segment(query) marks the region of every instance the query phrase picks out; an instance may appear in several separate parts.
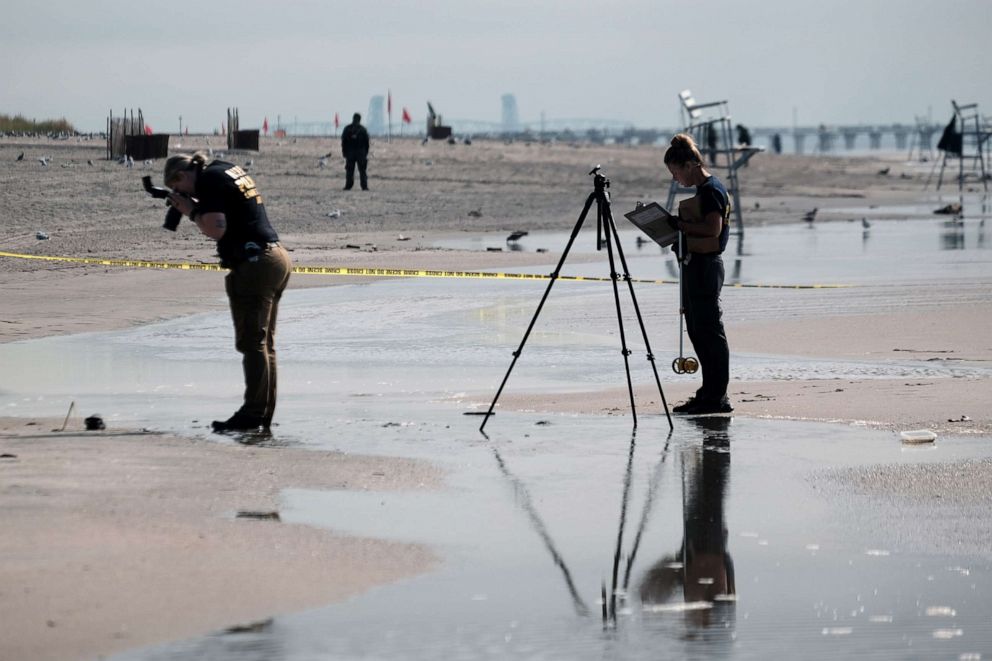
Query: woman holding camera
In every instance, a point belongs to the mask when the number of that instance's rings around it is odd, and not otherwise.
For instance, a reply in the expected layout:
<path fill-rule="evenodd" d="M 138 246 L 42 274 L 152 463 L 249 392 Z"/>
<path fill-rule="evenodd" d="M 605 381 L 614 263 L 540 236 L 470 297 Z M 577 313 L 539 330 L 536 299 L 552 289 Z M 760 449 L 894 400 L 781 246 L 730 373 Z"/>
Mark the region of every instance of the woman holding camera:
<path fill-rule="evenodd" d="M 704 168 L 702 156 L 691 136 L 680 133 L 673 138 L 664 158 L 664 162 L 676 182 L 682 186 L 696 188 L 696 196 L 680 202 L 677 224 L 684 237 L 678 255 L 682 272 L 682 298 L 687 331 L 702 368 L 702 384 L 694 396 L 684 403 L 673 408 L 676 413 L 701 414 L 732 412 L 733 408 L 727 396 L 729 377 L 729 348 L 722 320 L 720 294 L 724 279 L 724 267 L 721 254 L 726 247 L 729 236 L 729 198 L 725 186 Z"/>
<path fill-rule="evenodd" d="M 190 218 L 204 235 L 216 240 L 222 266 L 231 270 L 224 280 L 234 323 L 236 350 L 242 354 L 245 384 L 244 403 L 228 420 L 212 422 L 214 432 L 269 430 L 276 403 L 277 372 L 274 339 L 279 302 L 288 281 L 291 269 L 290 259 L 268 219 L 262 198 L 252 178 L 240 166 L 218 160 L 207 163 L 203 152 L 191 155 L 175 155 L 166 160 L 164 182 L 173 192 L 169 197 L 171 204 L 179 211 Z"/>

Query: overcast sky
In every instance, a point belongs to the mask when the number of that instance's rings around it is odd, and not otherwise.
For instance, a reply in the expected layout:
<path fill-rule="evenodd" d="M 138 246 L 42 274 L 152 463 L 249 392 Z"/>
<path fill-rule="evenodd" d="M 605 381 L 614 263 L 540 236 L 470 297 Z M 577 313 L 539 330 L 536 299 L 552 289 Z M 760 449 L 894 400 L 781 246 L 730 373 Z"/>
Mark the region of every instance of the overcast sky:
<path fill-rule="evenodd" d="M 690 87 L 699 100 L 729 99 L 735 120 L 754 126 L 790 126 L 795 112 L 800 125 L 909 122 L 930 112 L 942 124 L 951 114 L 950 100 L 980 103 L 986 115 L 992 113 L 992 0 L 623 0 L 507 0 L 309 1 L 211 0 L 150 3 L 109 0 L 4 0 L 0 21 L 0 112 L 44 119 L 64 116 L 82 130 L 103 130 L 109 109 L 140 108 L 155 131 L 177 131 L 180 114 L 194 132 L 219 128 L 228 106 L 240 107 L 241 128 L 260 127 L 262 120 L 330 121 L 336 111 L 344 119 L 356 111 L 366 113 L 371 95 L 392 92 L 394 123 L 405 105 L 420 126 L 428 99 L 445 117 L 500 121 L 500 95 L 515 93 L 521 121 L 561 118 L 610 118 L 650 127 L 673 127 L 679 123 L 677 93 Z"/>

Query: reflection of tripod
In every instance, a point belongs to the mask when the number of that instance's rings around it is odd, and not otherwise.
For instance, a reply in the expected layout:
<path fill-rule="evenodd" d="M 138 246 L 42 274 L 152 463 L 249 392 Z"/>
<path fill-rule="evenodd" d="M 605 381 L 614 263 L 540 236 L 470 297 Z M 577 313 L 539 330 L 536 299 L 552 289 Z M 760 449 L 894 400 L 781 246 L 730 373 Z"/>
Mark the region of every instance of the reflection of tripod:
<path fill-rule="evenodd" d="M 670 427 L 673 425 L 641 314 L 634 291 L 610 206 L 609 181 L 600 171 L 598 164 L 588 173 L 594 177 L 594 191 L 589 195 L 558 263 L 550 277 L 550 281 L 518 348 L 513 354 L 513 359 L 480 427 L 483 430 L 536 322 L 574 242 L 594 201 L 597 208 L 597 250 L 605 243 L 608 255 L 619 329 L 622 353 L 624 360 L 632 414 L 635 429 L 637 425 L 636 412 L 628 357 L 631 352 L 627 348 L 617 281 L 621 276 L 627 283 L 647 353 Z M 623 271 L 622 276 L 616 272 L 613 246 L 614 242 Z"/>

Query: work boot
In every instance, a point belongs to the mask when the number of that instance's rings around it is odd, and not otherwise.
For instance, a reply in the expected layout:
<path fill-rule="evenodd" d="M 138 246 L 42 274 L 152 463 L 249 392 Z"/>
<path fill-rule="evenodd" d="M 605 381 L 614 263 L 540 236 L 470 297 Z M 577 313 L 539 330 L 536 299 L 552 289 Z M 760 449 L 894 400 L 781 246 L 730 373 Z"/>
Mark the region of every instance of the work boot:
<path fill-rule="evenodd" d="M 263 420 L 259 417 L 245 414 L 239 411 L 225 421 L 212 421 L 212 429 L 214 433 L 235 432 L 258 431 L 259 427 L 263 425 Z"/>
<path fill-rule="evenodd" d="M 711 401 L 701 401 L 694 404 L 687 412 L 691 415 L 703 415 L 710 414 L 731 413 L 734 409 L 727 397 L 725 397 L 720 400 L 715 402 Z"/>
<path fill-rule="evenodd" d="M 685 413 L 689 413 L 693 407 L 697 405 L 697 400 L 695 397 L 691 397 L 681 404 L 677 405 L 672 408 L 672 412 L 678 414 Z"/>

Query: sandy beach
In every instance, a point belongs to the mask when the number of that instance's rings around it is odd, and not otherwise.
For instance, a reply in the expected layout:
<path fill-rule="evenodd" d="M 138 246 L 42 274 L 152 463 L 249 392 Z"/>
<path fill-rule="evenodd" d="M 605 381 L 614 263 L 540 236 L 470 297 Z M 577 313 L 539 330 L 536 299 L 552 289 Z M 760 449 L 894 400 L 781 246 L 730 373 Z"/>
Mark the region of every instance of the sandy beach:
<path fill-rule="evenodd" d="M 140 432 L 85 434 L 76 418 L 65 433 L 55 410 L 48 419 L 0 418 L 0 455 L 1 487 L 0 616 L 14 633 L 0 643 L 3 658 L 80 659 L 193 635 L 332 602 L 385 582 L 427 571 L 438 561 L 428 547 L 341 536 L 304 526 L 235 518 L 238 511 L 274 511 L 282 488 L 377 490 L 443 489 L 444 473 L 426 462 L 208 442 Z M 337 158 L 321 169 L 317 159 L 334 148 L 333 139 L 264 140 L 259 154 L 228 154 L 234 162 L 254 161 L 252 169 L 273 220 L 296 265 L 495 270 L 555 263 L 558 253 L 440 250 L 435 243 L 445 237 L 524 230 L 569 230 L 585 202 L 589 166 L 602 164 L 613 182 L 614 208 L 632 208 L 636 200 L 663 199 L 667 191 L 659 147 L 515 144 L 485 141 L 452 145 L 376 141 L 369 167 L 371 192 L 342 192 L 343 165 Z M 0 250 L 21 254 L 215 263 L 213 244 L 184 221 L 175 235 L 160 229 L 164 208 L 141 191 L 142 174 L 161 182 L 161 161 L 128 169 L 106 160 L 103 142 L 6 139 L 0 140 L 3 235 Z M 726 316 L 732 352 L 785 357 L 988 364 L 992 359 L 992 269 L 983 282 L 916 289 L 912 300 L 873 308 Z M 219 272 L 171 272 L 0 257 L 0 342 L 17 342 L 55 335 L 115 330 L 227 307 Z M 730 394 L 739 416 L 820 421 L 893 430 L 922 429 L 992 438 L 992 382 L 986 378 L 949 378 L 740 381 L 731 370 Z M 935 203 L 922 192 L 929 164 L 907 164 L 902 157 L 759 155 L 741 175 L 746 226 L 793 223 L 812 207 L 879 207 Z M 503 396 L 503 408 L 612 415 L 627 409 L 626 388 L 596 392 Z M 189 136 L 172 142 L 174 152 L 206 147 L 222 152 L 221 139 Z M 326 287 L 360 279 L 296 275 L 289 288 Z M 666 390 L 669 406 L 692 393 L 683 382 Z M 650 407 L 658 393 L 642 387 L 636 394 Z M 821 217 L 823 222 L 853 220 L 855 212 Z M 231 586 L 252 585 L 230 600 Z M 185 597 L 198 585 L 195 604 Z"/>

